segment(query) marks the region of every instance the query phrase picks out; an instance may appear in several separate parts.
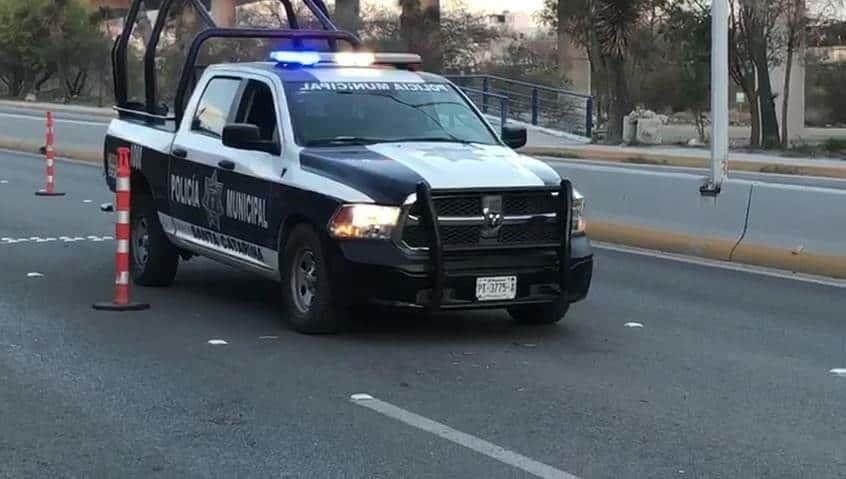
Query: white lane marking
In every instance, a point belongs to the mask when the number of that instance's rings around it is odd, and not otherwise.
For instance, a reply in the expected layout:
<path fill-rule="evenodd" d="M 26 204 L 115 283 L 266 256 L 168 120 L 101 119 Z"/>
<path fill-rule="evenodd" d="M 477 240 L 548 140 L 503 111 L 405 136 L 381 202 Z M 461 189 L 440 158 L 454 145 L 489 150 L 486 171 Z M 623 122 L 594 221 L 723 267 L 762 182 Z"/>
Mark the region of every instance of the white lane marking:
<path fill-rule="evenodd" d="M 624 324 L 624 326 L 628 328 L 644 328 L 644 325 L 640 323 L 634 322 L 629 322 Z"/>
<path fill-rule="evenodd" d="M 259 339 L 264 340 L 272 340 L 277 339 L 280 337 L 276 336 L 260 336 Z"/>
<path fill-rule="evenodd" d="M 208 341 L 208 344 L 213 345 L 225 345 L 229 344 L 224 340 L 218 339 L 212 339 Z"/>
<path fill-rule="evenodd" d="M 84 205 L 85 204 L 89 204 L 92 203 L 92 200 L 88 199 L 87 199 L 83 200 Z"/>
<path fill-rule="evenodd" d="M 90 121 L 55 118 L 55 123 L 63 123 L 92 126 L 100 126 L 107 127 L 109 122 L 98 122 Z M 0 116 L 43 122 L 45 117 L 2 112 Z"/>
<path fill-rule="evenodd" d="M 73 237 L 68 236 L 50 237 L 43 237 L 37 236 L 18 238 L 4 237 L 0 238 L 0 245 L 9 245 L 21 243 L 32 243 L 37 244 L 55 242 L 59 241 L 67 243 L 72 243 L 82 241 L 100 242 L 113 240 L 114 236 L 98 236 L 93 235 L 86 237 L 77 236 Z"/>
<path fill-rule="evenodd" d="M 573 475 L 479 438 L 452 428 L 448 426 L 385 402 L 366 394 L 353 394 L 350 399 L 354 404 L 364 407 L 413 427 L 427 432 L 479 453 L 540 478 L 549 479 L 579 479 Z"/>
<path fill-rule="evenodd" d="M 36 272 L 31 272 L 27 274 L 28 279 L 29 278 L 40 278 L 44 276 L 42 273 Z"/>
<path fill-rule="evenodd" d="M 837 376 L 846 378 L 846 368 L 835 368 L 830 370 L 830 373 Z"/>
<path fill-rule="evenodd" d="M 5 180 L 0 180 L 0 184 L 8 184 L 9 182 L 10 181 L 3 179 Z"/>
<path fill-rule="evenodd" d="M 593 246 L 598 249 L 679 262 L 683 263 L 715 268 L 782 279 L 792 280 L 812 284 L 846 289 L 846 280 L 842 280 L 798 273 L 792 273 L 774 269 L 695 257 L 644 249 L 640 248 L 618 245 L 594 241 Z"/>

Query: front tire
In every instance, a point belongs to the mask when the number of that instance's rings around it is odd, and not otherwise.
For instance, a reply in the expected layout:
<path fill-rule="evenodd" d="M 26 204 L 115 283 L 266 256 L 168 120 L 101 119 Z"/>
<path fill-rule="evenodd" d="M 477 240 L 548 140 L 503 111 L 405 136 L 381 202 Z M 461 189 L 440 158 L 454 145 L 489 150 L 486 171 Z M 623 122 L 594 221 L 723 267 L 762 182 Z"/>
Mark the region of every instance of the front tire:
<path fill-rule="evenodd" d="M 135 283 L 142 286 L 157 287 L 170 286 L 173 282 L 177 271 L 179 259 L 178 250 L 167 238 L 160 223 L 153 198 L 149 195 L 141 194 L 133 197 L 134 204 L 131 210 L 130 259 L 132 276 Z"/>
<path fill-rule="evenodd" d="M 281 282 L 287 322 L 296 331 L 307 334 L 330 334 L 337 333 L 345 321 L 344 310 L 337 305 L 333 296 L 326 259 L 321 241 L 314 229 L 307 225 L 298 225 L 293 229 L 285 242 L 281 264 Z"/>
<path fill-rule="evenodd" d="M 515 322 L 522 324 L 539 325 L 556 323 L 562 320 L 566 315 L 569 309 L 569 303 L 562 304 L 556 303 L 551 304 L 531 305 L 508 308 L 508 313 Z"/>

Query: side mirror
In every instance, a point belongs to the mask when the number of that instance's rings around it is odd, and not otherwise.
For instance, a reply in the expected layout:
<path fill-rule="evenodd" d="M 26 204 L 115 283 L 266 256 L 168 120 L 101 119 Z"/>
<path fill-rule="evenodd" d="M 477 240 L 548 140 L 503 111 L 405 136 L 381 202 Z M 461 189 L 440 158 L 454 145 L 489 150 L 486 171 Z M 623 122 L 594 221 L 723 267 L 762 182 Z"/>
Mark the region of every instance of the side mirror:
<path fill-rule="evenodd" d="M 508 146 L 513 149 L 521 148 L 527 144 L 527 130 L 525 127 L 507 126 L 503 126 L 501 134 L 502 141 Z"/>
<path fill-rule="evenodd" d="M 250 124 L 229 124 L 225 125 L 222 134 L 222 141 L 225 146 L 238 149 L 249 150 L 253 150 L 260 141 L 260 131 L 258 126 Z"/>
<path fill-rule="evenodd" d="M 225 146 L 237 149 L 246 150 L 262 151 L 272 154 L 280 154 L 280 148 L 276 142 L 261 139 L 261 133 L 259 127 L 252 124 L 234 123 L 223 126 L 222 141 Z"/>

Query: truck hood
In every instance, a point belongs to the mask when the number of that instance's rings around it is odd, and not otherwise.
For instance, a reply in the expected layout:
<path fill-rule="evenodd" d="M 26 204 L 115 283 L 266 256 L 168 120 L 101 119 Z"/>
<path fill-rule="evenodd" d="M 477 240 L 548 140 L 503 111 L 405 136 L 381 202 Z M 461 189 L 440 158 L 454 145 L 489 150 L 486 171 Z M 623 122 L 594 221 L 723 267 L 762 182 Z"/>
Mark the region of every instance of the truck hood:
<path fill-rule="evenodd" d="M 395 204 L 404 200 L 416 187 L 419 182 L 425 181 L 434 189 L 458 189 L 532 187 L 554 186 L 559 184 L 560 176 L 548 165 L 538 160 L 519 154 L 504 146 L 451 143 L 434 143 L 413 142 L 409 143 L 387 143 L 363 146 L 324 148 L 308 148 L 301 151 L 301 164 L 304 169 L 329 177 L 358 190 L 380 203 Z"/>

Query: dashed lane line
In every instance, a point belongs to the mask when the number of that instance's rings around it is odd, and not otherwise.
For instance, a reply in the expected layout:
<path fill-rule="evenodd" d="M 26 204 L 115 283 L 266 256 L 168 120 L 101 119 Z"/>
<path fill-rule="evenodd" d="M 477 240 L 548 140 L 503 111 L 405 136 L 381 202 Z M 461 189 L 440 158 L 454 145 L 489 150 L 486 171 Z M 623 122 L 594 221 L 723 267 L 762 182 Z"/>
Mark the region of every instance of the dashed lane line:
<path fill-rule="evenodd" d="M 576 476 L 507 449 L 472 435 L 459 431 L 448 426 L 373 397 L 367 394 L 353 394 L 350 398 L 352 403 L 371 410 L 393 419 L 464 447 L 537 477 L 545 479 L 578 479 Z"/>
<path fill-rule="evenodd" d="M 72 236 L 44 237 L 36 236 L 15 238 L 11 237 L 4 237 L 0 238 L 0 245 L 12 245 L 24 243 L 34 244 L 47 243 L 53 243 L 98 242 L 114 240 L 114 236 L 104 236 L 91 235 L 87 236 Z"/>

